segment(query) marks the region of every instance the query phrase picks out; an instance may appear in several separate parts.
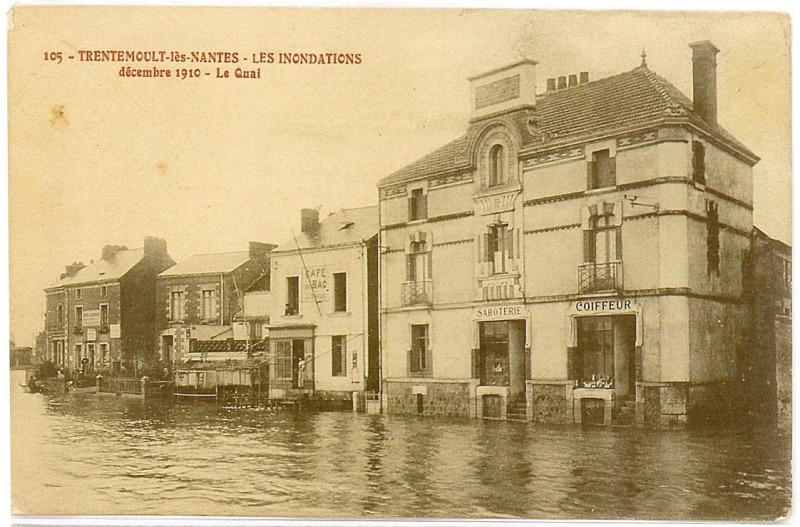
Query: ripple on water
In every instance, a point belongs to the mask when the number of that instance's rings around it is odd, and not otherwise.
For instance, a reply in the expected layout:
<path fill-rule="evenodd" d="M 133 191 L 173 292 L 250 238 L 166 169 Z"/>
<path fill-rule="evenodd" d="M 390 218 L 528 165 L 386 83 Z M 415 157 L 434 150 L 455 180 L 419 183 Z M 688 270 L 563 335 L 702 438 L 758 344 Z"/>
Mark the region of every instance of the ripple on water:
<path fill-rule="evenodd" d="M 632 429 L 586 429 L 517 423 L 427 419 L 330 413 L 313 415 L 222 409 L 212 404 L 158 403 L 118 398 L 70 397 L 59 399 L 12 392 L 13 415 L 25 415 L 24 421 L 12 420 L 12 500 L 27 513 L 304 516 L 351 517 L 590 518 L 772 520 L 786 514 L 791 498 L 790 443 L 756 431 L 659 433 Z"/>

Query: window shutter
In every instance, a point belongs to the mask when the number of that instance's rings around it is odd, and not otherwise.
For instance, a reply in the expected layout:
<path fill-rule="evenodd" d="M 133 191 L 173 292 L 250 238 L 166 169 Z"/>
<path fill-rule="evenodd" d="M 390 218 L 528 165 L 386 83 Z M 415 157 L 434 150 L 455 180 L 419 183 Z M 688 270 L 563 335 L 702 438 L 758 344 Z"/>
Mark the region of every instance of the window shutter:
<path fill-rule="evenodd" d="M 478 257 L 478 261 L 480 264 L 483 260 L 483 254 L 482 235 L 478 235 L 476 239 Z"/>
<path fill-rule="evenodd" d="M 621 225 L 615 229 L 616 241 L 616 258 L 618 261 L 622 261 L 622 238 Z"/>
<path fill-rule="evenodd" d="M 608 160 L 607 186 L 616 186 L 616 156 L 613 157 L 609 157 Z"/>
<path fill-rule="evenodd" d="M 595 246 L 594 248 L 595 239 L 594 237 L 595 233 L 593 230 L 584 230 L 584 262 L 595 262 Z"/>
<path fill-rule="evenodd" d="M 407 281 L 415 281 L 413 262 L 414 254 L 406 254 L 406 277 Z"/>
<path fill-rule="evenodd" d="M 595 188 L 594 174 L 595 172 L 595 162 L 591 160 L 587 162 L 587 189 L 591 189 Z"/>
<path fill-rule="evenodd" d="M 413 193 L 409 196 L 408 201 L 408 220 L 410 221 L 415 219 L 414 212 L 414 200 Z"/>
<path fill-rule="evenodd" d="M 506 238 L 507 252 L 508 258 L 511 259 L 514 257 L 514 240 L 513 236 L 514 230 L 507 230 L 505 240 Z"/>
<path fill-rule="evenodd" d="M 427 274 L 428 275 L 423 278 L 428 280 L 432 279 L 432 250 L 429 250 L 427 254 Z"/>
<path fill-rule="evenodd" d="M 491 251 L 489 240 L 489 234 L 484 232 L 483 237 L 483 261 L 488 263 L 491 259 L 490 257 Z"/>
<path fill-rule="evenodd" d="M 427 210 L 427 195 L 422 192 L 419 196 L 419 209 L 418 214 L 415 219 L 422 219 L 428 217 Z"/>

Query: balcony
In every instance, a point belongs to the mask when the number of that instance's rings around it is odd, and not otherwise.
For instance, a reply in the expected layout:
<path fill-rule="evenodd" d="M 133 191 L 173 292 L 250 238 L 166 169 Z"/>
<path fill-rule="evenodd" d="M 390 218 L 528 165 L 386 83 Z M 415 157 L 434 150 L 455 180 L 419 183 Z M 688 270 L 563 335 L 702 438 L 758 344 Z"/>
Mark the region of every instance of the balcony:
<path fill-rule="evenodd" d="M 623 289 L 622 272 L 622 261 L 614 261 L 616 262 L 598 263 L 591 262 L 582 264 L 578 268 L 579 274 L 579 292 L 583 293 L 609 291 L 619 291 Z"/>
<path fill-rule="evenodd" d="M 402 302 L 404 306 L 431 304 L 432 302 L 432 280 L 426 280 L 424 281 L 411 281 L 402 283 Z"/>

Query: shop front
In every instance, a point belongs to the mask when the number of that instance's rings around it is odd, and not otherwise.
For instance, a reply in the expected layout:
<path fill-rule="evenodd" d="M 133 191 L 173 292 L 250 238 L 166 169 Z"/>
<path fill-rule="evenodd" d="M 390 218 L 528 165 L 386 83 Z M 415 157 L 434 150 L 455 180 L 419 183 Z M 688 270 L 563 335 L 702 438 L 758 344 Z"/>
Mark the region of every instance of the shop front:
<path fill-rule="evenodd" d="M 314 341 L 315 325 L 299 325 L 295 326 L 274 326 L 269 328 L 270 332 L 269 344 L 270 348 L 270 374 L 269 387 L 271 399 L 299 399 L 308 398 L 313 395 L 315 386 L 314 363 Z"/>
<path fill-rule="evenodd" d="M 636 382 L 641 379 L 641 358 L 637 361 L 641 348 L 641 310 L 639 304 L 629 299 L 593 299 L 575 301 L 569 314 L 570 322 L 569 350 L 570 362 L 570 378 L 574 383 L 573 400 L 575 421 L 599 424 L 608 424 L 612 421 L 633 425 L 636 409 Z"/>
<path fill-rule="evenodd" d="M 483 306 L 476 309 L 475 316 L 477 345 L 473 362 L 473 377 L 479 379 L 479 384 L 476 389 L 477 415 L 486 418 L 506 418 L 510 415 L 519 414 L 526 415 L 526 381 L 530 376 L 530 358 L 527 333 L 528 329 L 528 314 L 523 305 L 506 305 L 504 306 Z"/>

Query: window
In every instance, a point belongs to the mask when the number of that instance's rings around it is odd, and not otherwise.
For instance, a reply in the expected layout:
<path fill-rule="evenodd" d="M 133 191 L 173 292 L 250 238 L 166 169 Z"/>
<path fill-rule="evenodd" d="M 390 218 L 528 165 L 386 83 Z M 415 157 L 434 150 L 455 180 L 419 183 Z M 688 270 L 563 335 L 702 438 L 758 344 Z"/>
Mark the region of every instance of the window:
<path fill-rule="evenodd" d="M 184 319 L 184 291 L 172 291 L 170 300 L 171 300 L 170 306 L 171 320 L 176 321 L 180 321 Z"/>
<path fill-rule="evenodd" d="M 332 336 L 331 350 L 332 364 L 332 376 L 345 376 L 347 371 L 346 337 L 341 335 Z"/>
<path fill-rule="evenodd" d="M 82 289 L 78 288 L 75 292 L 76 293 L 75 296 L 77 300 L 81 300 L 82 298 Z"/>
<path fill-rule="evenodd" d="M 409 199 L 409 221 L 419 220 L 427 218 L 427 195 L 425 194 L 423 189 L 415 189 L 411 191 L 411 195 Z"/>
<path fill-rule="evenodd" d="M 584 231 L 584 263 L 579 268 L 579 286 L 580 292 L 586 292 L 610 290 L 618 290 L 622 288 L 622 245 L 621 228 L 617 223 L 613 210 L 613 204 L 604 203 L 602 213 L 593 215 L 589 221 L 589 228 Z"/>
<path fill-rule="evenodd" d="M 429 327 L 426 323 L 425 325 L 411 325 L 411 334 L 410 369 L 411 372 L 422 372 L 429 369 L 428 352 L 428 331 Z"/>
<path fill-rule="evenodd" d="M 276 379 L 292 379 L 292 342 L 287 340 L 276 341 Z"/>
<path fill-rule="evenodd" d="M 99 360 L 101 367 L 108 367 L 110 360 L 108 345 L 107 343 L 99 343 Z"/>
<path fill-rule="evenodd" d="M 334 283 L 334 312 L 347 312 L 347 277 L 346 273 L 333 273 Z"/>
<path fill-rule="evenodd" d="M 496 274 L 508 272 L 507 260 L 513 258 L 513 239 L 512 232 L 508 229 L 506 224 L 500 223 L 489 226 L 488 232 L 484 234 L 484 248 L 483 261 L 489 262 L 489 274 Z"/>
<path fill-rule="evenodd" d="M 56 320 L 58 325 L 63 325 L 64 319 L 64 309 L 62 304 L 57 305 L 56 316 Z"/>
<path fill-rule="evenodd" d="M 107 297 L 108 289 L 107 285 L 102 285 L 101 288 L 101 297 Z"/>
<path fill-rule="evenodd" d="M 717 202 L 709 201 L 707 215 L 707 271 L 708 275 L 715 274 L 719 277 L 720 255 L 720 250 L 718 206 Z"/>
<path fill-rule="evenodd" d="M 612 316 L 597 316 L 595 317 L 582 317 L 578 319 L 578 376 L 583 386 L 597 385 L 599 383 L 605 385 L 614 381 L 614 332 Z"/>
<path fill-rule="evenodd" d="M 201 317 L 201 319 L 205 321 L 213 320 L 217 317 L 216 291 L 212 289 L 210 290 L 202 290 Z"/>
<path fill-rule="evenodd" d="M 782 265 L 782 275 L 783 281 L 784 291 L 790 293 L 792 286 L 792 262 L 785 259 L 781 259 Z"/>
<path fill-rule="evenodd" d="M 81 344 L 75 344 L 74 350 L 75 352 L 75 364 L 80 365 L 80 363 L 83 353 L 83 345 Z"/>
<path fill-rule="evenodd" d="M 498 144 L 492 146 L 489 152 L 489 175 L 488 186 L 494 186 L 503 184 L 505 180 L 505 168 L 504 149 L 502 145 Z"/>
<path fill-rule="evenodd" d="M 291 277 L 287 277 L 287 298 L 285 308 L 285 315 L 287 316 L 299 314 L 299 277 L 295 276 Z"/>
<path fill-rule="evenodd" d="M 83 307 L 81 306 L 76 306 L 75 309 L 75 326 L 76 330 L 81 330 L 83 326 L 83 319 L 82 321 L 83 313 Z"/>
<path fill-rule="evenodd" d="M 692 177 L 694 182 L 702 184 L 705 184 L 705 151 L 703 143 L 696 140 L 692 142 L 693 168 Z"/>
<path fill-rule="evenodd" d="M 588 163 L 587 172 L 587 189 L 594 189 L 608 187 L 612 187 L 616 185 L 616 157 L 610 157 L 610 153 L 608 149 L 592 152 L 592 160 Z"/>
<path fill-rule="evenodd" d="M 108 304 L 100 304 L 100 323 L 101 329 L 107 328 L 109 324 L 109 308 Z"/>
<path fill-rule="evenodd" d="M 407 255 L 407 280 L 413 282 L 418 282 L 430 279 L 430 253 L 428 252 L 426 243 L 423 239 L 422 241 L 415 241 L 410 244 L 410 254 Z"/>

